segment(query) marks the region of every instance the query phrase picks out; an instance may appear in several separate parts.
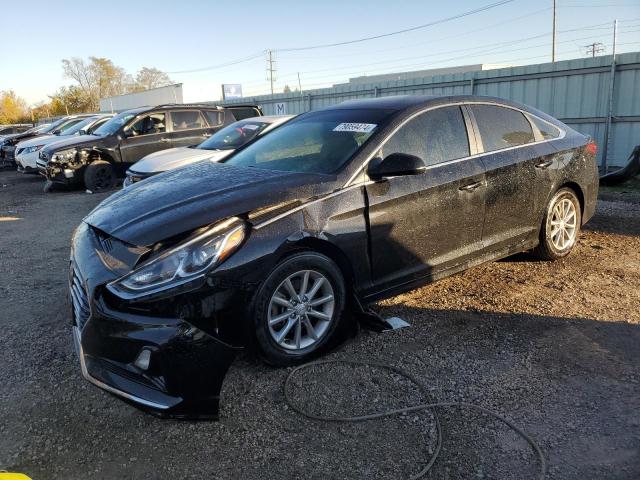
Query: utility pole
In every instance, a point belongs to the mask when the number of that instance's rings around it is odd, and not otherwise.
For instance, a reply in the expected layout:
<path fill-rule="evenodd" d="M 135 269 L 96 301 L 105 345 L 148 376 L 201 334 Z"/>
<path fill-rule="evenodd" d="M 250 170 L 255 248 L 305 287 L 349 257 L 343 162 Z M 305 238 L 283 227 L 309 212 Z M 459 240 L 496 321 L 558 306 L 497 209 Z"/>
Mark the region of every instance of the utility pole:
<path fill-rule="evenodd" d="M 268 79 L 270 83 L 270 88 L 272 96 L 274 93 L 274 85 L 276 68 L 275 67 L 275 62 L 273 58 L 273 52 L 270 48 L 267 52 L 267 69 Z"/>
<path fill-rule="evenodd" d="M 298 72 L 297 72 L 297 76 L 298 80 L 299 88 L 300 95 L 302 96 L 302 90 L 300 77 L 300 73 Z"/>
<path fill-rule="evenodd" d="M 601 53 L 605 51 L 605 45 L 599 42 L 594 42 L 594 43 L 587 45 L 583 46 L 588 50 L 586 50 L 586 54 L 592 56 L 590 57 L 595 57 L 597 53 Z"/>
<path fill-rule="evenodd" d="M 556 11 L 557 9 L 556 0 L 553 0 L 553 17 L 552 38 L 552 62 L 555 62 L 556 54 Z"/>
<path fill-rule="evenodd" d="M 607 119 L 605 125 L 604 137 L 602 153 L 602 168 L 603 174 L 606 174 L 608 170 L 608 152 L 610 132 L 613 116 L 613 105 L 615 81 L 616 59 L 617 27 L 617 20 L 614 20 L 613 29 L 613 35 L 612 58 L 611 64 L 608 97 Z"/>

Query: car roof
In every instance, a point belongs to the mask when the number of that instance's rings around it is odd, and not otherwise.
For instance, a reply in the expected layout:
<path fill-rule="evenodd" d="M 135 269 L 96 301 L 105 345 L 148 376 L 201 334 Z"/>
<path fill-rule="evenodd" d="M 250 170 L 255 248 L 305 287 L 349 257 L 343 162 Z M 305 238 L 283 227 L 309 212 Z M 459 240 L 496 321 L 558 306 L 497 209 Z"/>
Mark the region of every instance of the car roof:
<path fill-rule="evenodd" d="M 507 106 L 514 106 L 525 110 L 525 105 L 520 104 L 496 97 L 473 95 L 400 95 L 396 96 L 389 96 L 346 101 L 323 110 L 340 109 L 383 109 L 393 111 L 400 111 L 417 107 L 462 102 L 470 102 L 487 101 Z"/>

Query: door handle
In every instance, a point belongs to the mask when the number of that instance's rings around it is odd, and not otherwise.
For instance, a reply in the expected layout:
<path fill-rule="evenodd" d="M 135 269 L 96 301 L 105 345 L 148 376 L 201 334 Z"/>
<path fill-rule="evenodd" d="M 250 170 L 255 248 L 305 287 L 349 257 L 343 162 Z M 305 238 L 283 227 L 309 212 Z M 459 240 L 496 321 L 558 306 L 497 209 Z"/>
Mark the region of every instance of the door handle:
<path fill-rule="evenodd" d="M 160 142 L 165 143 L 170 142 L 170 139 L 166 138 L 162 138 L 161 137 Z"/>
<path fill-rule="evenodd" d="M 534 166 L 537 168 L 542 169 L 546 169 L 552 165 L 553 163 L 553 161 L 552 160 L 548 160 L 539 163 Z"/>
<path fill-rule="evenodd" d="M 475 182 L 459 187 L 459 190 L 462 191 L 472 192 L 478 188 L 482 185 L 482 182 Z"/>

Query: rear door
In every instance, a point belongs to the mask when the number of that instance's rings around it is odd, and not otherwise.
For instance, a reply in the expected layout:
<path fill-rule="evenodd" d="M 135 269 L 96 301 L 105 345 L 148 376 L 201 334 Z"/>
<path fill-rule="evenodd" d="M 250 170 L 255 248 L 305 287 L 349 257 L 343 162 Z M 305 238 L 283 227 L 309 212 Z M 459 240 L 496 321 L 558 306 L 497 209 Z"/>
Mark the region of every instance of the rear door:
<path fill-rule="evenodd" d="M 170 138 L 174 147 L 183 147 L 196 145 L 208 138 L 209 132 L 209 125 L 202 114 L 199 110 L 191 109 L 189 110 L 171 110 L 170 115 L 171 129 Z"/>
<path fill-rule="evenodd" d="M 148 154 L 171 147 L 171 141 L 167 132 L 167 116 L 166 112 L 154 112 L 152 113 L 142 114 L 134 119 L 125 127 L 124 132 L 125 137 L 120 144 L 120 151 L 123 162 L 128 164 L 136 162 Z"/>
<path fill-rule="evenodd" d="M 486 212 L 483 233 L 483 241 L 488 250 L 496 250 L 524 242 L 536 235 L 539 227 L 537 216 L 538 191 L 536 187 L 536 166 L 540 155 L 532 126 L 527 117 L 519 110 L 494 104 L 470 104 L 468 108 L 474 121 L 474 125 L 479 136 L 478 140 L 480 151 L 485 153 L 482 157 L 486 170 Z"/>
<path fill-rule="evenodd" d="M 476 147 L 468 138 L 469 119 L 465 117 L 460 106 L 445 106 L 420 114 L 401 127 L 382 147 L 379 153 L 382 158 L 397 152 L 420 156 L 428 167 L 422 175 L 393 177 L 366 186 L 370 227 L 371 257 L 374 291 L 383 291 L 393 286 L 430 276 L 460 264 L 482 248 L 482 229 L 484 217 L 485 177 L 481 159 L 469 157 Z"/>

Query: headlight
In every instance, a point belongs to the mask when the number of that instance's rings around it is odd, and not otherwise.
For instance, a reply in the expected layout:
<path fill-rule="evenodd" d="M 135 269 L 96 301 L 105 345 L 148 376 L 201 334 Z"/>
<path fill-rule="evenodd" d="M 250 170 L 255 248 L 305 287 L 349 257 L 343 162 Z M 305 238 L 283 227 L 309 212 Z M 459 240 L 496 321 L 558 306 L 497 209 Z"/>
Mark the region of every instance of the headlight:
<path fill-rule="evenodd" d="M 44 145 L 39 145 L 35 146 L 31 146 L 24 148 L 23 152 L 21 153 L 25 154 L 32 153 L 37 151 L 41 149 Z"/>
<path fill-rule="evenodd" d="M 64 162 L 72 160 L 75 156 L 77 152 L 78 151 L 74 148 L 70 148 L 72 149 L 62 150 L 57 152 L 52 156 L 53 161 L 62 162 Z"/>
<path fill-rule="evenodd" d="M 179 286 L 201 277 L 208 271 L 228 258 L 241 244 L 245 237 L 245 226 L 241 219 L 232 218 L 214 226 L 205 232 L 174 247 L 157 257 L 141 265 L 128 274 L 108 284 L 109 290 L 122 298 L 128 299 L 143 296 Z"/>

